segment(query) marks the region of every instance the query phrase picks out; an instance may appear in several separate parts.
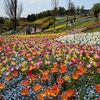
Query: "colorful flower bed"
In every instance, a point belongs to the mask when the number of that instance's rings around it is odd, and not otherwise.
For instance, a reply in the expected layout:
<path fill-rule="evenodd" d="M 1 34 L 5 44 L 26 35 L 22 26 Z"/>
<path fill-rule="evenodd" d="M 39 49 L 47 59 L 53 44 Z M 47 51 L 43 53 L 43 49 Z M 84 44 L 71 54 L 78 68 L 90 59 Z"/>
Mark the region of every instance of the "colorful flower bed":
<path fill-rule="evenodd" d="M 59 40 L 58 36 L 53 35 L 51 36 L 4 36 L 0 37 L 1 44 L 0 45 L 0 98 L 4 100 L 99 100 L 100 98 L 100 67 L 100 46 L 92 44 L 86 45 L 88 44 L 68 44 L 64 43 Z M 82 38 L 84 36 L 80 36 L 79 39 L 80 37 Z M 96 36 L 95 41 L 97 38 Z M 64 37 L 59 37 L 62 38 Z"/>

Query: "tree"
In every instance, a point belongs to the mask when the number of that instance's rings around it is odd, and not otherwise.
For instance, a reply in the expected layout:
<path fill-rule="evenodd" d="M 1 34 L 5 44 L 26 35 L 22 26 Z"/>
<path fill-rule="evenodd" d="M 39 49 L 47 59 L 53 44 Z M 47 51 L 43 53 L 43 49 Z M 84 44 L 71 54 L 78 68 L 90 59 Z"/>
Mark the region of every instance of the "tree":
<path fill-rule="evenodd" d="M 75 6 L 73 2 L 72 1 L 69 5 L 69 14 L 72 15 L 75 13 Z"/>
<path fill-rule="evenodd" d="M 76 9 L 77 14 L 79 14 L 80 9 L 78 5 Z"/>
<path fill-rule="evenodd" d="M 55 29 L 55 24 L 57 12 L 58 0 L 51 0 L 52 6 L 53 6 L 53 10 L 54 22 L 54 31 Z"/>
<path fill-rule="evenodd" d="M 63 7 L 59 7 L 58 12 L 59 15 L 65 15 L 65 8 Z"/>
<path fill-rule="evenodd" d="M 35 14 L 32 14 L 27 16 L 27 21 L 30 21 L 31 22 L 36 20 L 37 19 Z"/>
<path fill-rule="evenodd" d="M 21 15 L 23 10 L 23 5 L 20 3 L 19 7 L 18 5 L 18 0 L 4 0 L 4 8 L 5 12 L 10 18 L 14 31 L 16 32 L 17 20 Z"/>
<path fill-rule="evenodd" d="M 86 7 L 82 6 L 81 7 L 81 14 L 85 13 L 84 12 L 84 8 Z"/>
<path fill-rule="evenodd" d="M 100 12 L 100 3 L 96 3 L 96 5 L 95 3 L 91 9 L 93 10 L 91 11 L 94 11 L 99 10 Z"/>

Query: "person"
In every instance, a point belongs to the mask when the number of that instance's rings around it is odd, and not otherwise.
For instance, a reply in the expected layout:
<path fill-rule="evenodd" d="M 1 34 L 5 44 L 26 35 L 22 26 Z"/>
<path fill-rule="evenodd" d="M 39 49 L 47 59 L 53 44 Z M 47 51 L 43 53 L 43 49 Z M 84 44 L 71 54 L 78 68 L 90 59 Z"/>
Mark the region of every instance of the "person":
<path fill-rule="evenodd" d="M 72 18 L 70 21 L 70 27 L 72 28 L 74 25 Z"/>
<path fill-rule="evenodd" d="M 34 28 L 34 33 L 36 33 L 36 24 Z"/>
<path fill-rule="evenodd" d="M 95 22 L 98 21 L 98 12 L 99 14 L 98 10 L 95 10 L 94 12 Z"/>
<path fill-rule="evenodd" d="M 74 14 L 74 24 L 76 21 L 76 16 Z"/>
<path fill-rule="evenodd" d="M 31 30 L 30 26 L 26 26 L 26 34 L 31 34 Z"/>

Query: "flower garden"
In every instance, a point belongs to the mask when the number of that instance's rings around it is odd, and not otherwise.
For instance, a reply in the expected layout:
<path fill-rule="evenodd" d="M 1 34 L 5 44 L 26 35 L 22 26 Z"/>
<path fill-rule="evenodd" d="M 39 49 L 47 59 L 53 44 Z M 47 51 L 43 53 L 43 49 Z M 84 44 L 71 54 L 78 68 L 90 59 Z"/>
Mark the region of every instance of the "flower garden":
<path fill-rule="evenodd" d="M 71 35 L 53 35 L 55 34 L 49 35 L 43 35 L 39 36 L 39 35 L 35 36 L 35 35 L 30 36 L 26 35 L 17 35 L 1 36 L 0 39 L 0 99 L 5 100 L 100 100 L 100 32 L 97 32 L 93 33 L 86 33 Z"/>

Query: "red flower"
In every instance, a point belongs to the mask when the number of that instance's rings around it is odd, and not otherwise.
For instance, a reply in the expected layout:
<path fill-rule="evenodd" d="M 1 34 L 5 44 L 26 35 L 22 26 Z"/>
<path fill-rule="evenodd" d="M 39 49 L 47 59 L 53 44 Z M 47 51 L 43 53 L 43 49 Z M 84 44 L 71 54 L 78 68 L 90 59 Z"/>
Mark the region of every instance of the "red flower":
<path fill-rule="evenodd" d="M 1 94 L 0 96 L 0 100 L 2 100 L 3 96 Z"/>
<path fill-rule="evenodd" d="M 100 100 L 100 97 L 96 99 L 96 100 Z"/>
<path fill-rule="evenodd" d="M 21 95 L 25 96 L 26 95 L 29 93 L 29 89 L 27 87 L 23 88 L 23 90 L 21 91 Z"/>
<path fill-rule="evenodd" d="M 18 70 L 17 72 L 16 70 L 12 72 L 11 75 L 15 77 L 18 75 Z"/>
<path fill-rule="evenodd" d="M 60 84 L 64 83 L 64 80 L 61 78 L 57 78 L 57 83 Z"/>
<path fill-rule="evenodd" d="M 28 70 L 26 73 L 27 77 L 28 76 L 32 75 L 32 70 Z"/>
<path fill-rule="evenodd" d="M 96 92 L 100 92 L 100 84 L 96 84 L 95 86 Z"/>

